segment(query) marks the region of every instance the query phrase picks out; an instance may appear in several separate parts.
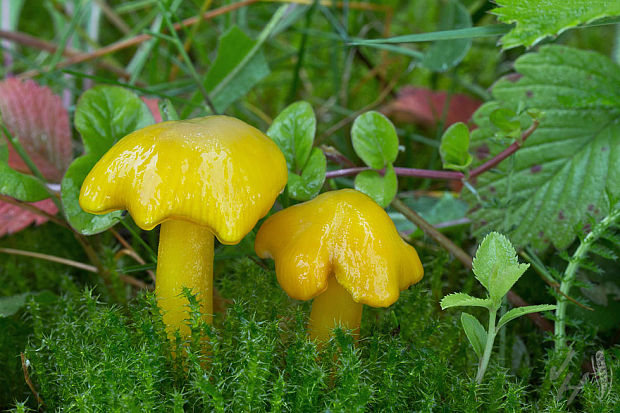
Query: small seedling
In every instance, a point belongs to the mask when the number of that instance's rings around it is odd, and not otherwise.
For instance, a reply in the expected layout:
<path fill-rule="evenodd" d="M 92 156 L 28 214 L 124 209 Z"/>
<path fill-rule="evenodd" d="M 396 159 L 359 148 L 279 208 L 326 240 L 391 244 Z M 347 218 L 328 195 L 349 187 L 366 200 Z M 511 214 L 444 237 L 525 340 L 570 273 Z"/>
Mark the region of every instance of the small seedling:
<path fill-rule="evenodd" d="M 488 297 L 483 299 L 474 297 L 461 292 L 448 295 L 441 300 L 442 309 L 458 306 L 486 307 L 489 312 L 489 322 L 486 330 L 477 318 L 467 313 L 462 313 L 461 320 L 464 330 L 479 360 L 476 382 L 481 383 L 488 365 L 495 337 L 500 329 L 510 321 L 525 314 L 544 311 L 554 310 L 556 305 L 536 305 L 515 308 L 505 313 L 496 324 L 497 313 L 504 297 L 518 280 L 529 266 L 529 264 L 519 264 L 517 258 L 515 249 L 505 236 L 496 232 L 491 232 L 482 241 L 473 260 L 473 271 L 477 279 L 488 292 Z"/>

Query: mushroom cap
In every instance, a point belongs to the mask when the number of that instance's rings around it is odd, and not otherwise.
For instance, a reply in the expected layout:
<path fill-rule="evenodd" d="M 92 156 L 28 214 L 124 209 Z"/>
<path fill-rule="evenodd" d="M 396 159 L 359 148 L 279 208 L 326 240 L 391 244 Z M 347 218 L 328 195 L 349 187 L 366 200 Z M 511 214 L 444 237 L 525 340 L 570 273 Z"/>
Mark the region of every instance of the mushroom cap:
<path fill-rule="evenodd" d="M 285 158 L 275 143 L 257 129 L 235 118 L 224 116 L 209 116 L 187 120 L 158 123 L 136 131 L 119 140 L 96 164 L 85 179 L 80 192 L 79 203 L 86 212 L 100 214 L 122 209 L 128 210 L 137 225 L 148 231 L 165 220 L 184 220 L 208 227 L 223 244 L 237 244 L 269 210 L 287 182 L 287 170 Z"/>
<path fill-rule="evenodd" d="M 345 189 L 325 193 L 310 201 L 282 210 L 268 218 L 259 230 L 255 242 L 255 251 L 259 257 L 275 259 L 277 280 L 289 296 L 296 299 L 308 300 L 326 291 L 328 280 L 332 275 L 351 295 L 354 301 L 375 307 L 387 307 L 398 299 L 400 291 L 419 281 L 423 275 L 423 268 L 416 250 L 400 238 L 394 224 L 385 211 L 369 197 L 355 190 Z"/>

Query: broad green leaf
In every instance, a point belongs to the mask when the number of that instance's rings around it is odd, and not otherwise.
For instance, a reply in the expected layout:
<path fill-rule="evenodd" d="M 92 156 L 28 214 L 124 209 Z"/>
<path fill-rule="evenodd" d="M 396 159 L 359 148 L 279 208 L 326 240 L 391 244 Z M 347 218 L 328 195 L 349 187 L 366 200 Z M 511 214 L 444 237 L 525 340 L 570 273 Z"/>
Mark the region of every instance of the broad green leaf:
<path fill-rule="evenodd" d="M 71 164 L 62 181 L 61 192 L 61 198 L 67 219 L 71 226 L 81 233 L 87 235 L 91 235 L 108 229 L 121 219 L 122 211 L 101 215 L 95 215 L 84 212 L 80 207 L 78 201 L 80 189 L 85 177 L 102 155 L 121 138 L 130 133 L 153 123 L 153 117 L 147 106 L 133 93 L 121 87 L 102 86 L 91 89 L 83 94 L 76 107 L 75 120 L 75 125 L 82 138 L 86 152 L 84 156 L 78 158 Z"/>
<path fill-rule="evenodd" d="M 249 38 L 238 26 L 233 26 L 220 37 L 219 42 L 217 56 L 207 73 L 204 84 L 205 89 L 209 93 L 216 110 L 222 113 L 231 103 L 244 96 L 259 82 L 269 74 L 269 68 L 262 52 L 253 50 L 258 41 Z"/>
<path fill-rule="evenodd" d="M 470 49 L 472 41 L 471 39 L 457 39 L 459 40 L 440 41 L 433 43 L 426 52 L 421 62 L 422 65 L 428 69 L 437 72 L 444 72 L 460 63 Z M 441 13 L 439 23 L 439 30 L 457 29 L 468 28 L 472 26 L 471 18 L 467 9 L 457 0 L 447 0 L 442 2 Z"/>
<path fill-rule="evenodd" d="M 278 146 L 283 153 L 286 160 L 289 172 L 294 173 L 300 173 L 308 160 L 311 152 L 316 130 L 316 118 L 311 105 L 303 100 L 290 105 L 281 112 L 274 120 L 267 132 L 267 134 Z"/>
<path fill-rule="evenodd" d="M 378 204 L 384 208 L 390 204 L 397 192 L 397 177 L 391 164 L 386 167 L 384 176 L 381 176 L 377 171 L 367 170 L 362 172 L 357 175 L 354 182 L 355 188 L 369 196 Z"/>
<path fill-rule="evenodd" d="M 390 120 L 380 113 L 375 111 L 369 111 L 357 117 L 354 122 L 351 131 L 353 147 L 357 155 L 370 167 L 374 169 L 381 169 L 395 161 L 398 154 L 398 139 L 395 128 Z"/>
<path fill-rule="evenodd" d="M 534 306 L 529 306 L 514 308 L 509 311 L 502 316 L 499 321 L 495 330 L 499 330 L 503 326 L 514 319 L 527 314 L 546 311 L 551 311 L 556 309 L 556 305 L 532 305 Z"/>
<path fill-rule="evenodd" d="M 472 156 L 468 153 L 469 145 L 469 131 L 466 125 L 461 122 L 457 122 L 449 127 L 444 133 L 441 139 L 440 148 L 439 148 L 444 168 L 448 169 L 461 170 L 466 169 L 472 161 Z"/>
<path fill-rule="evenodd" d="M 489 308 L 492 302 L 488 299 L 483 299 L 471 296 L 467 294 L 463 293 L 454 293 L 446 296 L 441 300 L 440 305 L 443 310 L 453 307 L 460 306 L 469 306 Z"/>
<path fill-rule="evenodd" d="M 506 23 L 516 23 L 515 27 L 507 34 L 502 37 L 500 41 L 504 49 L 507 49 L 523 45 L 528 47 L 533 45 L 548 36 L 556 36 L 570 28 L 602 18 L 620 15 L 620 3 L 616 0 L 549 0 L 542 2 L 538 0 L 495 0 L 498 7 L 491 12 L 498 16 L 499 21 Z"/>
<path fill-rule="evenodd" d="M 473 316 L 465 312 L 461 314 L 461 323 L 466 334 L 475 352 L 479 359 L 481 359 L 483 355 L 486 344 L 487 336 L 486 330 L 478 320 L 478 319 Z"/>
<path fill-rule="evenodd" d="M 317 196 L 321 189 L 325 180 L 326 166 L 326 158 L 322 151 L 318 148 L 313 148 L 309 158 L 300 175 L 293 173 L 289 173 L 288 188 L 289 196 L 294 199 L 302 201 L 307 201 Z"/>
<path fill-rule="evenodd" d="M 507 135 L 515 138 L 519 136 L 521 131 L 521 122 L 517 115 L 513 110 L 506 108 L 500 108 L 491 112 L 489 118 L 490 122 Z"/>
<path fill-rule="evenodd" d="M 28 202 L 34 202 L 49 198 L 50 194 L 43 183 L 36 177 L 18 172 L 11 168 L 8 164 L 8 149 L 5 143 L 0 142 L 0 194 L 12 197 L 21 201 Z"/>
<path fill-rule="evenodd" d="M 495 303 L 499 303 L 504 295 L 509 291 L 529 266 L 529 264 L 519 264 L 514 247 L 504 235 L 496 232 L 491 232 L 484 239 L 480 245 L 473 260 L 473 271 L 476 277 L 479 281 L 489 292 L 491 300 Z"/>
<path fill-rule="evenodd" d="M 479 127 L 471 133 L 472 153 L 478 153 L 477 162 L 482 163 L 508 146 L 495 138 L 498 128 L 489 121 L 490 113 L 502 106 L 516 111 L 521 105 L 526 113 L 531 107 L 544 112 L 538 128 L 511 158 L 500 163 L 495 169 L 477 177 L 476 187 L 482 203 L 469 194 L 464 197 L 476 211 L 471 214 L 475 232 L 479 236 L 493 229 L 502 229 L 518 247 L 530 245 L 539 250 L 552 244 L 559 249 L 569 246 L 590 215 L 598 219 L 607 213 L 609 203 L 608 196 L 617 199 L 620 195 L 620 71 L 617 65 L 606 57 L 593 52 L 553 45 L 541 47 L 539 52 L 524 55 L 517 60 L 515 66 L 521 76 L 517 81 L 505 79 L 498 82 L 493 90 L 494 101 L 484 104 L 473 117 Z M 522 114 L 522 128 L 532 122 L 527 114 Z"/>

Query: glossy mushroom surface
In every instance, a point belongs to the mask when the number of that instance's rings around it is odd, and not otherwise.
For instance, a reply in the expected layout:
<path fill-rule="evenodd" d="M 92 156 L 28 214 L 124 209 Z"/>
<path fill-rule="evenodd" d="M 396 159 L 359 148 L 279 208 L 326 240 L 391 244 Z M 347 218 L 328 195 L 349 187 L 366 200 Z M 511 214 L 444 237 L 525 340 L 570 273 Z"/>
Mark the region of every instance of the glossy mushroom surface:
<path fill-rule="evenodd" d="M 369 197 L 357 191 L 347 189 L 325 193 L 310 201 L 280 211 L 267 219 L 258 232 L 255 245 L 256 253 L 263 258 L 274 258 L 278 282 L 290 297 L 301 300 L 315 299 L 311 315 L 310 328 L 312 337 L 322 337 L 334 327 L 334 322 L 344 324 L 354 330 L 359 327 L 362 304 L 378 307 L 387 307 L 397 300 L 401 291 L 418 282 L 423 277 L 423 268 L 416 250 L 401 239 L 392 221 L 384 210 Z M 332 321 L 329 306 L 351 315 L 334 316 Z M 349 306 L 358 306 L 359 311 L 348 311 Z M 340 305 L 348 299 L 352 304 Z M 333 298 L 322 297 L 326 293 Z"/>
<path fill-rule="evenodd" d="M 156 290 L 159 305 L 164 311 L 164 322 L 169 326 L 187 332 L 185 324 L 187 300 L 180 296 L 184 286 L 199 294 L 204 314 L 212 314 L 212 280 L 213 236 L 225 244 L 237 244 L 270 209 L 276 197 L 283 189 L 287 180 L 287 171 L 284 157 L 274 142 L 257 129 L 235 118 L 224 116 L 210 116 L 188 120 L 164 122 L 146 127 L 124 137 L 103 156 L 90 172 L 82 185 L 79 202 L 84 211 L 97 214 L 126 209 L 140 228 L 149 230 L 161 223 Z"/>

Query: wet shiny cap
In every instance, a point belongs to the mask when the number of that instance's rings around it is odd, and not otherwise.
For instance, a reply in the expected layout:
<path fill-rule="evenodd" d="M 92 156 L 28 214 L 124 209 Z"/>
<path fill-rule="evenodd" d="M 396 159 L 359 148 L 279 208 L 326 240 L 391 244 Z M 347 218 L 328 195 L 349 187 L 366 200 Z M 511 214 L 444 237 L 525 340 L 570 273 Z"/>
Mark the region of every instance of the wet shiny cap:
<path fill-rule="evenodd" d="M 416 250 L 401 239 L 392 221 L 384 210 L 369 197 L 355 190 L 345 189 L 325 193 L 312 200 L 280 211 L 267 219 L 258 232 L 255 244 L 255 252 L 262 258 L 271 258 L 275 259 L 277 280 L 288 295 L 295 299 L 308 300 L 326 291 L 328 278 L 332 275 L 351 295 L 356 302 L 376 307 L 387 307 L 398 299 L 400 292 L 423 278 L 423 268 Z"/>
<path fill-rule="evenodd" d="M 224 116 L 210 116 L 188 120 L 163 122 L 143 128 L 124 137 L 101 158 L 85 179 L 80 192 L 79 203 L 86 212 L 98 214 L 127 209 L 139 227 L 149 230 L 164 221 L 173 219 L 184 220 L 208 227 L 223 244 L 234 244 L 240 241 L 269 210 L 287 182 L 287 170 L 285 158 L 275 143 L 257 129 L 235 118 Z"/>

